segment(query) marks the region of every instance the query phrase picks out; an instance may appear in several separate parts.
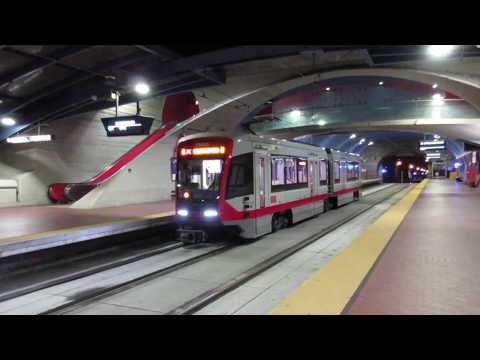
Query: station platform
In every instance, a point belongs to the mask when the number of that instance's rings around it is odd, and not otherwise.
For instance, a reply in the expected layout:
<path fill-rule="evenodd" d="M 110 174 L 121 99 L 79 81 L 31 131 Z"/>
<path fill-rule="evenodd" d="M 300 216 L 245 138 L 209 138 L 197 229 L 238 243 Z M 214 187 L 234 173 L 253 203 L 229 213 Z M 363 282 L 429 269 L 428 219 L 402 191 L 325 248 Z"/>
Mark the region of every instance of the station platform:
<path fill-rule="evenodd" d="M 480 210 L 480 189 L 469 187 L 451 180 L 428 179 L 417 185 L 403 198 L 363 231 L 345 248 L 329 262 L 312 274 L 271 310 L 269 314 L 393 314 L 397 315 L 442 314 L 480 314 L 480 264 L 478 260 L 480 245 L 478 234 L 478 214 Z"/>
<path fill-rule="evenodd" d="M 68 205 L 46 206 L 34 206 L 7 208 L 0 208 L 0 258 L 39 250 L 121 233 L 166 224 L 172 221 L 174 203 L 170 200 L 139 204 L 116 207 L 93 209 L 72 209 Z"/>

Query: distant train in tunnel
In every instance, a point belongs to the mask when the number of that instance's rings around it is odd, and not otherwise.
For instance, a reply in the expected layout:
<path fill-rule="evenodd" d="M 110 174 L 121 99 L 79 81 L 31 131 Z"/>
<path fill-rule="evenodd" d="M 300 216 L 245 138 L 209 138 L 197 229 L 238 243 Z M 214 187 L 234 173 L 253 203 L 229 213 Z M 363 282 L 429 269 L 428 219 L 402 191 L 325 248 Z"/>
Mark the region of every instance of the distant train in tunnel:
<path fill-rule="evenodd" d="M 235 138 L 227 137 L 223 134 L 205 133 L 188 136 L 178 140 L 176 151 L 177 162 L 175 207 L 179 238 L 185 243 L 201 242 L 207 240 L 210 234 L 217 232 L 229 234 L 234 233 L 242 238 L 256 238 L 265 234 L 276 231 L 336 207 L 359 199 L 360 195 L 362 161 L 360 157 L 306 144 L 253 135 L 246 135 Z"/>
<path fill-rule="evenodd" d="M 457 174 L 457 181 L 460 181 L 472 187 L 478 187 L 480 180 L 480 170 L 479 159 L 480 151 L 467 151 L 461 156 L 456 159 L 455 166 Z"/>

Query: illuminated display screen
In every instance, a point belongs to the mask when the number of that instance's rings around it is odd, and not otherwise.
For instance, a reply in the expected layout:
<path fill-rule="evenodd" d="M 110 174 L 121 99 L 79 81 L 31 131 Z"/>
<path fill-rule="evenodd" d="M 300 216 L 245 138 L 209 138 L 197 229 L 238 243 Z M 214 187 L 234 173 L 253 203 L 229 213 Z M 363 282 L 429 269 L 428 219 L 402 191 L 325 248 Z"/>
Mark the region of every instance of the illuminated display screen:
<path fill-rule="evenodd" d="M 192 156 L 213 155 L 224 155 L 226 150 L 224 146 L 217 146 L 213 147 L 201 147 L 185 148 L 181 148 L 180 151 L 180 155 L 183 156 Z"/>
<path fill-rule="evenodd" d="M 125 136 L 148 135 L 152 124 L 154 119 L 150 117 L 138 116 L 137 114 L 132 116 L 126 116 L 116 117 L 102 118 L 102 122 L 107 133 L 107 137 Z"/>

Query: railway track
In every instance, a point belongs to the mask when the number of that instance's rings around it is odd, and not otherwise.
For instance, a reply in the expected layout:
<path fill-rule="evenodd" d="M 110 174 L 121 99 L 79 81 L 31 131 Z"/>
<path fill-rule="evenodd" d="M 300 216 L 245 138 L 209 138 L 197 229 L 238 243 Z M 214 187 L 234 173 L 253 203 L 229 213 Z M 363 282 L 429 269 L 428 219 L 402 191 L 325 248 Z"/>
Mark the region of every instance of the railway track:
<path fill-rule="evenodd" d="M 201 294 L 186 302 L 182 303 L 167 314 L 192 314 L 218 299 L 263 272 L 329 233 L 364 213 L 373 207 L 389 199 L 406 188 L 400 185 L 395 185 L 390 187 L 386 187 L 374 192 L 369 193 L 364 199 L 368 199 L 371 195 L 382 193 L 390 189 L 388 195 L 370 203 L 366 207 L 347 216 L 332 225 L 285 249 L 255 265 L 226 282 Z M 227 251 L 235 247 L 235 245 L 225 243 L 210 251 L 180 262 L 162 268 L 134 279 L 92 292 L 88 292 L 77 298 L 59 306 L 53 307 L 39 314 L 66 314 L 74 311 L 87 305 L 130 289 L 144 283 L 161 277 Z"/>

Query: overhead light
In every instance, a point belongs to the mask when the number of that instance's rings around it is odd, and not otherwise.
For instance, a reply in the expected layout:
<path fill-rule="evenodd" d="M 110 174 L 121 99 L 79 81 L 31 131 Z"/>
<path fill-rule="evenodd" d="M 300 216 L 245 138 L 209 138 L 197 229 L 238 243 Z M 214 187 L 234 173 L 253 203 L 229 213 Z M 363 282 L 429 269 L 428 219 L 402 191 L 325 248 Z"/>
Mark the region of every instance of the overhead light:
<path fill-rule="evenodd" d="M 438 139 L 441 137 L 439 135 L 435 134 L 433 135 L 434 139 Z"/>
<path fill-rule="evenodd" d="M 291 113 L 292 117 L 297 118 L 298 118 L 302 115 L 301 111 L 297 110 L 293 110 Z"/>
<path fill-rule="evenodd" d="M 371 141 L 366 145 L 369 146 L 370 146 L 374 144 L 374 143 L 375 142 Z"/>
<path fill-rule="evenodd" d="M 149 93 L 150 92 L 150 88 L 148 84 L 141 82 L 143 83 L 137 83 L 135 86 L 135 91 L 140 95 L 144 95 Z"/>
<path fill-rule="evenodd" d="M 444 98 L 441 94 L 437 93 L 432 96 L 432 105 L 437 106 L 443 105 L 444 103 Z"/>
<path fill-rule="evenodd" d="M 366 140 L 365 138 L 362 138 L 359 143 L 360 145 L 364 143 Z"/>
<path fill-rule="evenodd" d="M 316 123 L 320 126 L 322 126 L 326 125 L 326 122 L 324 120 L 320 120 Z"/>
<path fill-rule="evenodd" d="M 7 143 L 17 144 L 21 143 L 38 142 L 45 142 L 50 141 L 53 139 L 52 135 L 48 134 L 39 135 L 41 134 L 37 135 L 25 136 L 18 136 L 7 138 Z"/>
<path fill-rule="evenodd" d="M 52 136 L 49 134 L 45 134 L 41 135 L 35 135 L 29 136 L 29 140 L 32 142 L 43 142 L 50 141 L 52 140 Z"/>
<path fill-rule="evenodd" d="M 402 161 L 400 160 L 399 159 L 396 163 L 396 166 L 401 166 L 402 165 Z"/>
<path fill-rule="evenodd" d="M 1 123 L 6 126 L 11 126 L 15 125 L 16 121 L 13 118 L 9 117 L 4 117 L 3 119 L 2 117 Z"/>
<path fill-rule="evenodd" d="M 434 146 L 445 145 L 445 140 L 433 140 L 429 141 L 420 141 L 420 146 Z"/>
<path fill-rule="evenodd" d="M 433 57 L 444 57 L 450 54 L 455 49 L 455 45 L 430 45 L 428 49 L 428 53 Z"/>
<path fill-rule="evenodd" d="M 357 135 L 355 134 L 351 134 L 350 139 L 355 139 Z"/>
<path fill-rule="evenodd" d="M 432 85 L 432 88 L 435 89 L 438 87 L 438 83 L 437 85 L 436 83 Z"/>
<path fill-rule="evenodd" d="M 19 136 L 15 137 L 7 138 L 7 143 L 17 144 L 20 143 L 27 143 L 31 141 L 25 136 Z"/>
<path fill-rule="evenodd" d="M 429 157 L 439 157 L 442 155 L 439 153 L 427 153 L 426 156 Z"/>
<path fill-rule="evenodd" d="M 330 91 L 332 89 L 330 87 L 326 87 L 325 89 L 326 91 Z"/>
<path fill-rule="evenodd" d="M 444 150 L 445 148 L 444 144 L 443 146 L 441 145 L 437 145 L 439 146 L 422 146 L 418 149 L 421 151 L 436 150 Z"/>
<path fill-rule="evenodd" d="M 384 85 L 384 83 L 385 82 L 381 81 L 379 82 L 378 83 L 379 87 L 380 86 Z"/>

